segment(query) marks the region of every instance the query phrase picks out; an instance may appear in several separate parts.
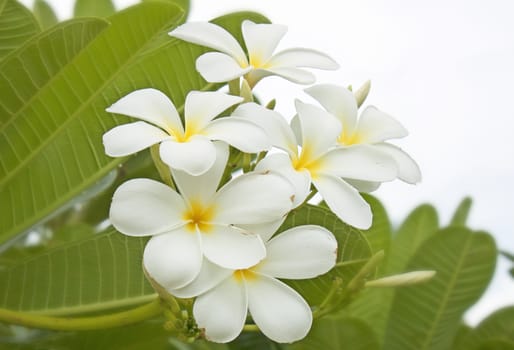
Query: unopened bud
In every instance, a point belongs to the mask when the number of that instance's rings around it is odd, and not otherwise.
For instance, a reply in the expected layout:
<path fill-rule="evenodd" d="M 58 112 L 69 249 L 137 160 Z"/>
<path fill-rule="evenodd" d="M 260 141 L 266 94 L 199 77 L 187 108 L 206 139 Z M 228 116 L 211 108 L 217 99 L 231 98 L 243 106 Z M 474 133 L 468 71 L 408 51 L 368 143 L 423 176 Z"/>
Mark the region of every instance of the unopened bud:
<path fill-rule="evenodd" d="M 244 99 L 243 102 L 253 102 L 253 99 L 252 90 L 250 86 L 246 80 L 244 78 L 242 81 L 240 95 Z"/>
<path fill-rule="evenodd" d="M 366 282 L 365 287 L 391 287 L 412 285 L 422 283 L 427 281 L 431 279 L 436 273 L 436 271 L 414 271 L 410 272 L 386 277 Z"/>
<path fill-rule="evenodd" d="M 358 107 L 359 107 L 363 104 L 366 99 L 368 95 L 370 90 L 371 84 L 370 80 L 367 80 L 354 94 Z"/>

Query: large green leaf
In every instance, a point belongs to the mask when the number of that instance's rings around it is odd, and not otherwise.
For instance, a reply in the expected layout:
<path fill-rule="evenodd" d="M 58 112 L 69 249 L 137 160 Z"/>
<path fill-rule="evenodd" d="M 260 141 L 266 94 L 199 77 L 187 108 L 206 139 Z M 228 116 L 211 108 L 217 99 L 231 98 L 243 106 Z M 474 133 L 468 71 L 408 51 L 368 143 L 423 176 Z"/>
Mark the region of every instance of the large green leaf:
<path fill-rule="evenodd" d="M 412 211 L 400 227 L 393 239 L 391 247 L 391 252 L 388 260 L 387 273 L 389 274 L 405 272 L 405 267 L 410 258 L 414 255 L 420 245 L 434 234 L 438 228 L 438 216 L 436 211 L 432 205 L 424 204 Z"/>
<path fill-rule="evenodd" d="M 39 32 L 39 25 L 31 12 L 21 4 L 14 0 L 0 0 L 0 60 L 10 52 L 14 50 L 35 34 Z"/>
<path fill-rule="evenodd" d="M 117 124 L 129 121 L 128 118 L 112 115 L 105 112 L 106 107 L 133 90 L 150 86 L 161 90 L 170 96 L 177 106 L 181 106 L 187 93 L 192 90 L 213 89 L 219 86 L 206 83 L 195 70 L 195 58 L 205 52 L 204 48 L 167 37 L 167 32 L 183 18 L 181 12 L 176 6 L 162 2 L 148 2 L 125 10 L 110 18 L 111 26 L 105 30 L 83 51 L 67 64 L 31 97 L 23 100 L 23 104 L 17 109 L 9 112 L 0 128 L 0 209 L 2 216 L 0 223 L 0 242 L 5 241 L 44 218 L 103 177 L 124 159 L 105 157 L 101 138 L 103 133 Z M 239 13 L 220 18 L 218 23 L 240 37 L 240 22 L 247 18 L 258 22 L 265 20 L 261 15 L 248 13 Z M 10 81 L 10 86 L 20 85 L 16 89 L 23 89 L 23 85 L 16 81 Z M 169 38 L 166 42 L 161 41 L 163 37 Z"/>
<path fill-rule="evenodd" d="M 371 249 L 368 242 L 362 232 L 342 222 L 329 209 L 307 205 L 290 213 L 285 222 L 279 230 L 280 232 L 292 227 L 306 224 L 323 226 L 333 233 L 338 242 L 337 264 L 331 271 L 317 278 L 305 280 L 287 280 L 286 282 L 298 291 L 308 302 L 311 306 L 320 304 L 326 296 L 333 284 L 334 278 L 340 277 L 344 283 L 348 283 L 351 279 L 359 270 L 371 255 Z"/>
<path fill-rule="evenodd" d="M 50 5 L 44 0 L 35 0 L 33 9 L 34 15 L 40 24 L 43 29 L 48 28 L 58 23 L 58 19 L 55 13 Z"/>
<path fill-rule="evenodd" d="M 401 350 L 405 349 L 420 350 L 430 349 L 439 350 L 449 349 L 460 325 L 462 315 L 482 294 L 492 277 L 496 260 L 496 249 L 494 241 L 488 233 L 473 233 L 465 228 L 457 227 L 452 227 L 439 232 L 421 245 L 408 264 L 408 270 L 434 270 L 438 272 L 433 279 L 421 285 L 397 289 L 389 317 L 384 344 L 385 349 Z"/>
<path fill-rule="evenodd" d="M 463 340 L 458 349 L 464 350 L 487 349 L 482 343 L 491 342 L 500 342 L 514 344 L 514 306 L 511 306 L 498 310 L 481 322 L 476 328 L 471 330 Z"/>
<path fill-rule="evenodd" d="M 369 242 L 373 252 L 376 253 L 383 250 L 387 259 L 391 243 L 392 231 L 391 222 L 383 205 L 378 199 L 368 194 L 361 194 L 371 207 L 373 215 L 372 225 L 369 229 L 362 232 L 366 237 Z"/>
<path fill-rule="evenodd" d="M 107 17 L 115 13 L 115 7 L 112 0 L 93 0 L 95 1 L 87 0 L 75 0 L 74 13 L 74 17 L 89 16 Z"/>
<path fill-rule="evenodd" d="M 135 238 L 131 238 L 110 229 L 107 233 L 92 236 L 51 250 L 28 260 L 20 262 L 5 270 L 0 270 L 0 278 L 3 282 L 0 288 L 0 307 L 13 310 L 53 315 L 67 315 L 109 309 L 142 303 L 156 297 L 152 288 L 146 281 L 142 269 L 142 255 L 146 240 Z"/>
<path fill-rule="evenodd" d="M 452 226 L 465 226 L 471 207 L 472 203 L 472 199 L 468 197 L 465 197 L 461 202 L 457 208 L 451 219 L 450 224 Z"/>
<path fill-rule="evenodd" d="M 369 325 L 358 319 L 350 318 L 344 318 L 332 316 L 315 321 L 312 328 L 306 338 L 287 347 L 292 350 L 312 350 L 316 349 L 331 350 L 349 349 L 354 350 L 379 350 L 379 344 L 377 339 Z"/>

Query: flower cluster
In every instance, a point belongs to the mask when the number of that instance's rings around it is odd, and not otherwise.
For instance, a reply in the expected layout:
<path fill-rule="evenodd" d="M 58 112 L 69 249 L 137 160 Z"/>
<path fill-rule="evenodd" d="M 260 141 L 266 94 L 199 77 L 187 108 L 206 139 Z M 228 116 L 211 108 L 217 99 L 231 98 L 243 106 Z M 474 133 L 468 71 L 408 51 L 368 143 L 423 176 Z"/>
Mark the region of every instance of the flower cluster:
<path fill-rule="evenodd" d="M 372 212 L 358 191 L 371 191 L 384 182 L 398 178 L 409 183 L 420 181 L 419 168 L 403 150 L 385 141 L 407 135 L 406 131 L 395 119 L 373 107 L 367 107 L 357 119 L 358 106 L 354 94 L 346 88 L 330 85 L 316 85 L 306 89 L 307 93 L 319 101 L 320 107 L 296 100 L 296 115 L 289 123 L 277 112 L 237 96 L 219 91 L 209 92 L 191 91 L 186 97 L 182 120 L 172 101 L 162 92 L 150 88 L 134 91 L 116 102 L 106 111 L 136 118 L 140 121 L 115 127 L 103 136 L 106 154 L 116 157 L 129 155 L 149 147 L 157 147 L 160 160 L 169 170 L 171 180 L 167 184 L 147 179 L 133 179 L 121 185 L 113 196 L 109 218 L 117 231 L 130 236 L 151 236 L 144 250 L 143 265 L 148 277 L 168 293 L 179 298 L 195 298 L 193 313 L 198 326 L 209 340 L 226 343 L 237 337 L 243 329 L 249 312 L 253 321 L 266 336 L 277 342 L 293 342 L 306 336 L 312 324 L 312 312 L 305 300 L 293 289 L 278 279 L 309 279 L 328 272 L 336 263 L 337 241 L 328 229 L 313 225 L 297 226 L 275 235 L 290 211 L 306 202 L 317 191 L 332 211 L 343 221 L 358 228 L 367 229 L 371 224 Z M 274 49 L 287 30 L 284 26 L 243 21 L 242 28 L 247 53 L 227 31 L 213 23 L 187 23 L 170 32 L 171 36 L 216 50 L 202 55 L 196 61 L 197 70 L 209 82 L 235 82 L 251 89 L 265 76 L 276 75 L 296 83 L 313 84 L 315 76 L 301 68 L 335 69 L 339 66 L 327 55 L 311 49 L 290 49 L 274 54 Z M 233 173 L 228 165 L 230 145 L 239 156 L 244 172 Z"/>

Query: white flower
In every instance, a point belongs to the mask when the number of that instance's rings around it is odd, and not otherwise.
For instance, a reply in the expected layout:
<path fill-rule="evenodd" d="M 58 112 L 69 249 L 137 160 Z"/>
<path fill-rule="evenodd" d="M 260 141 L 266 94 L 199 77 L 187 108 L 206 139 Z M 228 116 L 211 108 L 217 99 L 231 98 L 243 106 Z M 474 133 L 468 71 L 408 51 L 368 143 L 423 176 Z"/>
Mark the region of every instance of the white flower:
<path fill-rule="evenodd" d="M 106 153 L 110 156 L 116 157 L 129 155 L 144 149 L 154 144 L 160 143 L 160 158 L 172 168 L 185 171 L 193 175 L 201 175 L 214 164 L 216 153 L 215 148 L 211 140 L 222 140 L 246 153 L 256 153 L 269 148 L 270 144 L 263 130 L 248 120 L 234 116 L 212 120 L 218 115 L 228 108 L 242 101 L 242 98 L 225 94 L 221 92 L 207 92 L 191 91 L 187 96 L 185 102 L 185 129 L 183 126 L 178 113 L 171 100 L 164 94 L 157 90 L 149 88 L 135 91 L 122 98 L 107 109 L 108 112 L 122 114 L 144 120 L 116 127 L 104 134 L 103 139 Z"/>
<path fill-rule="evenodd" d="M 242 32 L 245 44 L 248 51 L 248 56 L 232 35 L 220 26 L 206 22 L 188 22 L 178 27 L 169 34 L 180 39 L 220 51 L 205 53 L 197 59 L 196 68 L 205 79 L 210 82 L 226 82 L 244 75 L 252 88 L 257 82 L 265 76 L 276 75 L 296 83 L 305 84 L 311 84 L 315 82 L 315 78 L 313 74 L 298 67 L 306 67 L 331 70 L 339 68 L 338 64 L 325 54 L 311 49 L 299 48 L 288 49 L 272 55 L 287 30 L 286 26 L 274 24 L 256 24 L 246 19 L 242 24 Z"/>
<path fill-rule="evenodd" d="M 276 278 L 293 279 L 305 279 L 312 278 L 327 272 L 335 265 L 337 252 L 337 242 L 332 233 L 319 226 L 307 225 L 292 228 L 276 236 L 266 244 L 267 254 L 266 258 L 258 264 L 250 268 L 236 270 L 217 267 L 212 264 L 205 264 L 197 278 L 190 284 L 183 288 L 171 291 L 176 297 L 185 298 L 197 296 L 193 309 L 195 319 L 199 327 L 205 329 L 206 339 L 217 342 L 229 342 L 238 336 L 242 330 L 249 310 L 252 319 L 265 335 L 276 342 L 287 343 L 299 340 L 306 336 L 312 324 L 312 315 L 310 307 L 298 293 Z"/>
<path fill-rule="evenodd" d="M 296 108 L 298 113 L 297 126 L 295 131 L 288 126 L 283 117 L 273 111 L 266 111 L 261 107 L 255 104 L 243 104 L 236 109 L 236 113 L 253 121 L 265 129 L 273 145 L 287 152 L 287 154 L 279 153 L 269 155 L 256 165 L 256 171 L 274 170 L 281 173 L 293 183 L 296 189 L 295 200 L 296 206 L 302 203 L 310 192 L 311 181 L 332 211 L 342 220 L 353 226 L 364 229 L 369 228 L 372 220 L 372 215 L 370 207 L 355 188 L 346 181 L 346 179 L 381 182 L 395 179 L 397 175 L 397 167 L 395 161 L 385 153 L 374 148 L 365 145 L 357 148 L 344 148 L 338 146 L 337 139 L 341 132 L 341 123 L 332 115 L 315 106 L 297 101 Z"/>
<path fill-rule="evenodd" d="M 278 220 L 282 219 L 291 208 L 294 191 L 290 183 L 280 175 L 272 174 L 249 173 L 236 178 L 216 191 L 228 160 L 228 146 L 222 142 L 214 142 L 217 155 L 215 164 L 205 173 L 199 176 L 192 176 L 182 171 L 171 170 L 180 194 L 160 182 L 147 179 L 136 179 L 125 182 L 114 193 L 110 211 L 110 220 L 117 230 L 129 236 L 153 236 L 148 242 L 145 248 L 143 261 L 145 269 L 154 280 L 166 289 L 175 289 L 183 286 L 192 281 L 198 274 L 202 265 L 203 257 L 215 264 L 232 269 L 247 268 L 259 262 L 266 254 L 263 242 L 259 235 L 252 233 L 268 229 Z M 248 227 L 254 230 L 249 232 Z"/>
<path fill-rule="evenodd" d="M 409 155 L 399 148 L 384 141 L 395 138 L 401 138 L 408 135 L 407 130 L 396 120 L 392 117 L 371 106 L 366 107 L 358 119 L 358 109 L 356 99 L 352 92 L 345 88 L 340 86 L 328 84 L 323 84 L 311 87 L 305 90 L 310 95 L 320 102 L 323 107 L 340 121 L 342 125 L 342 130 L 338 138 L 338 143 L 343 146 L 371 145 L 372 147 L 385 153 L 392 157 L 396 161 L 398 168 L 398 178 L 408 183 L 415 184 L 421 180 L 421 173 L 417 164 Z M 376 189 L 379 184 L 368 183 L 368 189 Z"/>

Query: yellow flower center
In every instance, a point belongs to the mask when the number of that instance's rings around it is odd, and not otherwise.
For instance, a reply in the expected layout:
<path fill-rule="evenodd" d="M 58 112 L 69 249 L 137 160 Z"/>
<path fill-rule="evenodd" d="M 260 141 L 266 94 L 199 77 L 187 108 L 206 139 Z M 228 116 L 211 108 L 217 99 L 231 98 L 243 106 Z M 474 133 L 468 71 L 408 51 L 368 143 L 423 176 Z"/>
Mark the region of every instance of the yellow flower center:
<path fill-rule="evenodd" d="M 321 159 L 313 157 L 310 147 L 308 145 L 304 145 L 301 151 L 300 156 L 293 159 L 292 164 L 295 170 L 299 171 L 304 170 L 308 170 L 313 178 L 315 177 L 322 167 L 323 163 Z"/>
<path fill-rule="evenodd" d="M 182 132 L 182 130 L 169 127 L 167 131 L 171 135 L 175 137 L 176 141 L 181 143 L 188 142 L 190 138 L 194 135 L 196 135 L 200 134 L 200 131 L 197 124 L 194 121 L 190 120 L 186 120 L 185 132 Z"/>
<path fill-rule="evenodd" d="M 196 228 L 203 233 L 209 232 L 212 228 L 212 220 L 215 214 L 215 209 L 213 205 L 209 206 L 205 206 L 198 201 L 190 201 L 190 205 L 188 209 L 183 213 L 183 219 L 188 222 L 185 228 L 191 232 L 196 232 Z"/>
<path fill-rule="evenodd" d="M 252 271 L 253 267 L 252 267 L 248 269 L 242 269 L 234 271 L 233 276 L 233 277 L 237 282 L 241 283 L 245 281 L 246 282 L 254 281 L 254 280 L 258 279 L 258 275 L 256 274 Z"/>
<path fill-rule="evenodd" d="M 343 131 L 339 136 L 338 138 L 338 142 L 339 144 L 348 146 L 357 144 L 361 143 L 362 139 L 362 135 L 356 132 L 352 133 L 353 134 L 348 134 Z"/>

